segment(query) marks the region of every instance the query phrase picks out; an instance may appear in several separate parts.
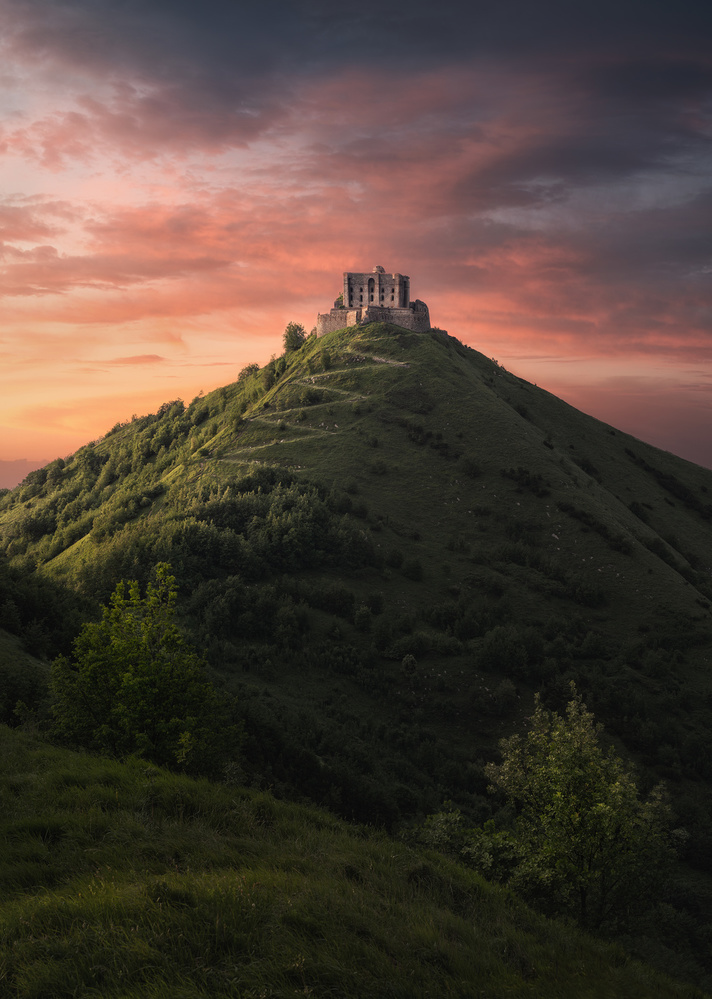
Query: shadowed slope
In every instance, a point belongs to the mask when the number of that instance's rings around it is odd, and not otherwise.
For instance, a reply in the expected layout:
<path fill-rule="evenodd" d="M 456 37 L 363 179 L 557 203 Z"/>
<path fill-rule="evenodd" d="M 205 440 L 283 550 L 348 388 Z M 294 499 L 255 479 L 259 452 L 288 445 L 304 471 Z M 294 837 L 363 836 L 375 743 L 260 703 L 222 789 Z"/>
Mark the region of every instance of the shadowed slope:
<path fill-rule="evenodd" d="M 31 999 L 97 994 L 124 999 L 314 995 L 414 997 L 444 995 L 562 999 L 602 996 L 693 998 L 702 994 L 677 984 L 626 958 L 620 950 L 532 913 L 508 894 L 434 854 L 415 851 L 375 833 L 345 825 L 323 812 L 278 802 L 266 795 L 194 781 L 137 764 L 123 765 L 57 750 L 0 727 L 0 744 L 5 765 L 0 787 L 4 808 L 2 832 L 5 843 L 0 869 L 4 900 L 0 912 L 0 979 L 4 996 Z"/>

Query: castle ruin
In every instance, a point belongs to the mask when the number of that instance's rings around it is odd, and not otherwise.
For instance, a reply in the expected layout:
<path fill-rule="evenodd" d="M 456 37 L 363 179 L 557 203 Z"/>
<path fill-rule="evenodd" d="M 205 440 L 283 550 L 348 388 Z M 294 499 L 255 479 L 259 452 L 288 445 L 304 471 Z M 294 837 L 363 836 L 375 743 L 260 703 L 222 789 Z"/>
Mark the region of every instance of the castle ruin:
<path fill-rule="evenodd" d="M 374 322 L 387 322 L 418 332 L 426 332 L 431 328 L 428 307 L 420 300 L 410 301 L 410 277 L 396 273 L 387 275 L 383 267 L 376 265 L 371 273 L 343 272 L 343 293 L 334 303 L 334 307 L 326 314 L 319 314 L 317 318 L 317 337 L 338 329 Z"/>

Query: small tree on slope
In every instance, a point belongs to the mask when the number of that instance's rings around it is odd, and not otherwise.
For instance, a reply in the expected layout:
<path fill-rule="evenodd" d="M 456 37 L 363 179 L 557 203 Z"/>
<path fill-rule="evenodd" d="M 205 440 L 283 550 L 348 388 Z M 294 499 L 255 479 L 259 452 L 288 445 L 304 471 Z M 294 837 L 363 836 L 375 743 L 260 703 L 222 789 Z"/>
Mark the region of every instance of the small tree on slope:
<path fill-rule="evenodd" d="M 73 660 L 61 656 L 51 666 L 51 693 L 55 735 L 86 748 L 116 756 L 138 755 L 161 765 L 183 765 L 205 755 L 216 731 L 216 716 L 225 715 L 225 706 L 206 677 L 204 663 L 186 643 L 174 622 L 177 588 L 169 566 L 161 563 L 156 570 L 156 582 L 150 584 L 143 599 L 137 582 L 119 583 L 99 623 L 86 623 L 74 644 Z M 239 741 L 228 721 L 223 732 L 224 742 Z"/>
<path fill-rule="evenodd" d="M 526 737 L 515 735 L 501 743 L 502 763 L 488 765 L 485 770 L 495 788 L 501 790 L 518 809 L 514 838 L 519 858 L 508 880 L 512 887 L 552 912 L 569 912 L 585 927 L 596 928 L 606 923 L 624 920 L 631 910 L 660 892 L 660 877 L 672 854 L 667 829 L 669 814 L 660 785 L 645 800 L 641 800 L 632 772 L 612 750 L 604 751 L 599 742 L 600 728 L 572 685 L 573 698 L 567 706 L 565 718 L 545 709 L 537 696 L 535 713 Z"/>

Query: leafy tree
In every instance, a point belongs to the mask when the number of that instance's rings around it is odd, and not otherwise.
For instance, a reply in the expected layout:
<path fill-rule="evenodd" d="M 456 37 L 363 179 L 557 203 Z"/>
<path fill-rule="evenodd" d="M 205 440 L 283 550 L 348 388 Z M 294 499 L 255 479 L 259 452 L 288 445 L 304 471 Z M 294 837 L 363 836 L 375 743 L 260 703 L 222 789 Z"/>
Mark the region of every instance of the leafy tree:
<path fill-rule="evenodd" d="M 193 764 L 207 758 L 217 715 L 226 713 L 205 672 L 204 663 L 183 639 L 174 622 L 177 588 L 168 564 L 162 563 L 156 567 L 155 582 L 149 584 L 143 599 L 137 581 L 118 584 L 99 623 L 86 623 L 74 644 L 73 658 L 60 657 L 52 663 L 50 684 L 55 735 L 92 750 L 119 756 L 135 754 L 161 765 Z M 225 743 L 235 733 L 226 722 Z"/>
<path fill-rule="evenodd" d="M 255 363 L 250 363 L 241 369 L 238 375 L 237 381 L 240 382 L 244 381 L 251 376 L 259 371 L 259 365 Z"/>
<path fill-rule="evenodd" d="M 493 784 L 516 806 L 518 812 L 512 840 L 520 857 L 509 880 L 511 885 L 553 912 L 569 912 L 585 927 L 596 928 L 605 923 L 625 921 L 631 910 L 660 891 L 660 876 L 672 853 L 667 828 L 668 814 L 661 786 L 655 788 L 646 801 L 640 798 L 633 774 L 611 748 L 606 752 L 598 742 L 601 730 L 572 685 L 573 698 L 567 705 L 565 717 L 546 710 L 538 698 L 527 736 L 515 735 L 501 743 L 502 763 L 487 765 L 486 772 Z"/>
<path fill-rule="evenodd" d="M 305 329 L 302 325 L 295 322 L 289 322 L 286 327 L 283 336 L 283 343 L 286 354 L 300 349 L 304 343 L 306 338 L 306 333 Z"/>
<path fill-rule="evenodd" d="M 506 671 L 519 675 L 526 673 L 528 654 L 519 629 L 513 625 L 499 625 L 485 633 L 480 652 L 479 663 L 484 669 L 495 671 Z"/>

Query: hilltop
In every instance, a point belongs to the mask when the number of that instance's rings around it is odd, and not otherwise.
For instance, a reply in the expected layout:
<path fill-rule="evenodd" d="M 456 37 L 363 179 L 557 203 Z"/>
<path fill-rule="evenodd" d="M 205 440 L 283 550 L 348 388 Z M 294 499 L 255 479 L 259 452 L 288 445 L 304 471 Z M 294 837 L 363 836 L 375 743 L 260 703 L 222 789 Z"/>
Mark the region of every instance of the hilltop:
<path fill-rule="evenodd" d="M 667 779 L 679 825 L 687 831 L 684 861 L 672 899 L 684 911 L 675 932 L 699 956 L 709 915 L 712 799 L 712 683 L 709 670 L 712 586 L 712 472 L 653 448 L 576 410 L 440 331 L 417 333 L 378 323 L 326 334 L 260 368 L 249 365 L 233 383 L 189 403 L 167 402 L 158 413 L 115 426 L 105 437 L 40 470 L 0 500 L 0 525 L 7 559 L 0 582 L 1 623 L 39 657 L 67 648 L 81 618 L 93 615 L 121 577 L 147 581 L 156 562 L 169 561 L 181 585 L 183 626 L 207 656 L 217 681 L 238 696 L 246 727 L 241 780 L 286 798 L 313 801 L 353 820 L 401 830 L 451 799 L 474 822 L 496 815 L 501 804 L 488 795 L 483 763 L 496 756 L 497 739 L 523 727 L 538 689 L 549 706 L 562 708 L 573 680 L 620 749 L 639 764 L 644 786 Z M 42 717 L 45 675 L 39 662 L 18 696 Z M 17 662 L 11 655 L 2 667 L 6 685 L 19 690 Z M 13 701 L 7 701 L 3 720 L 13 722 Z"/>

